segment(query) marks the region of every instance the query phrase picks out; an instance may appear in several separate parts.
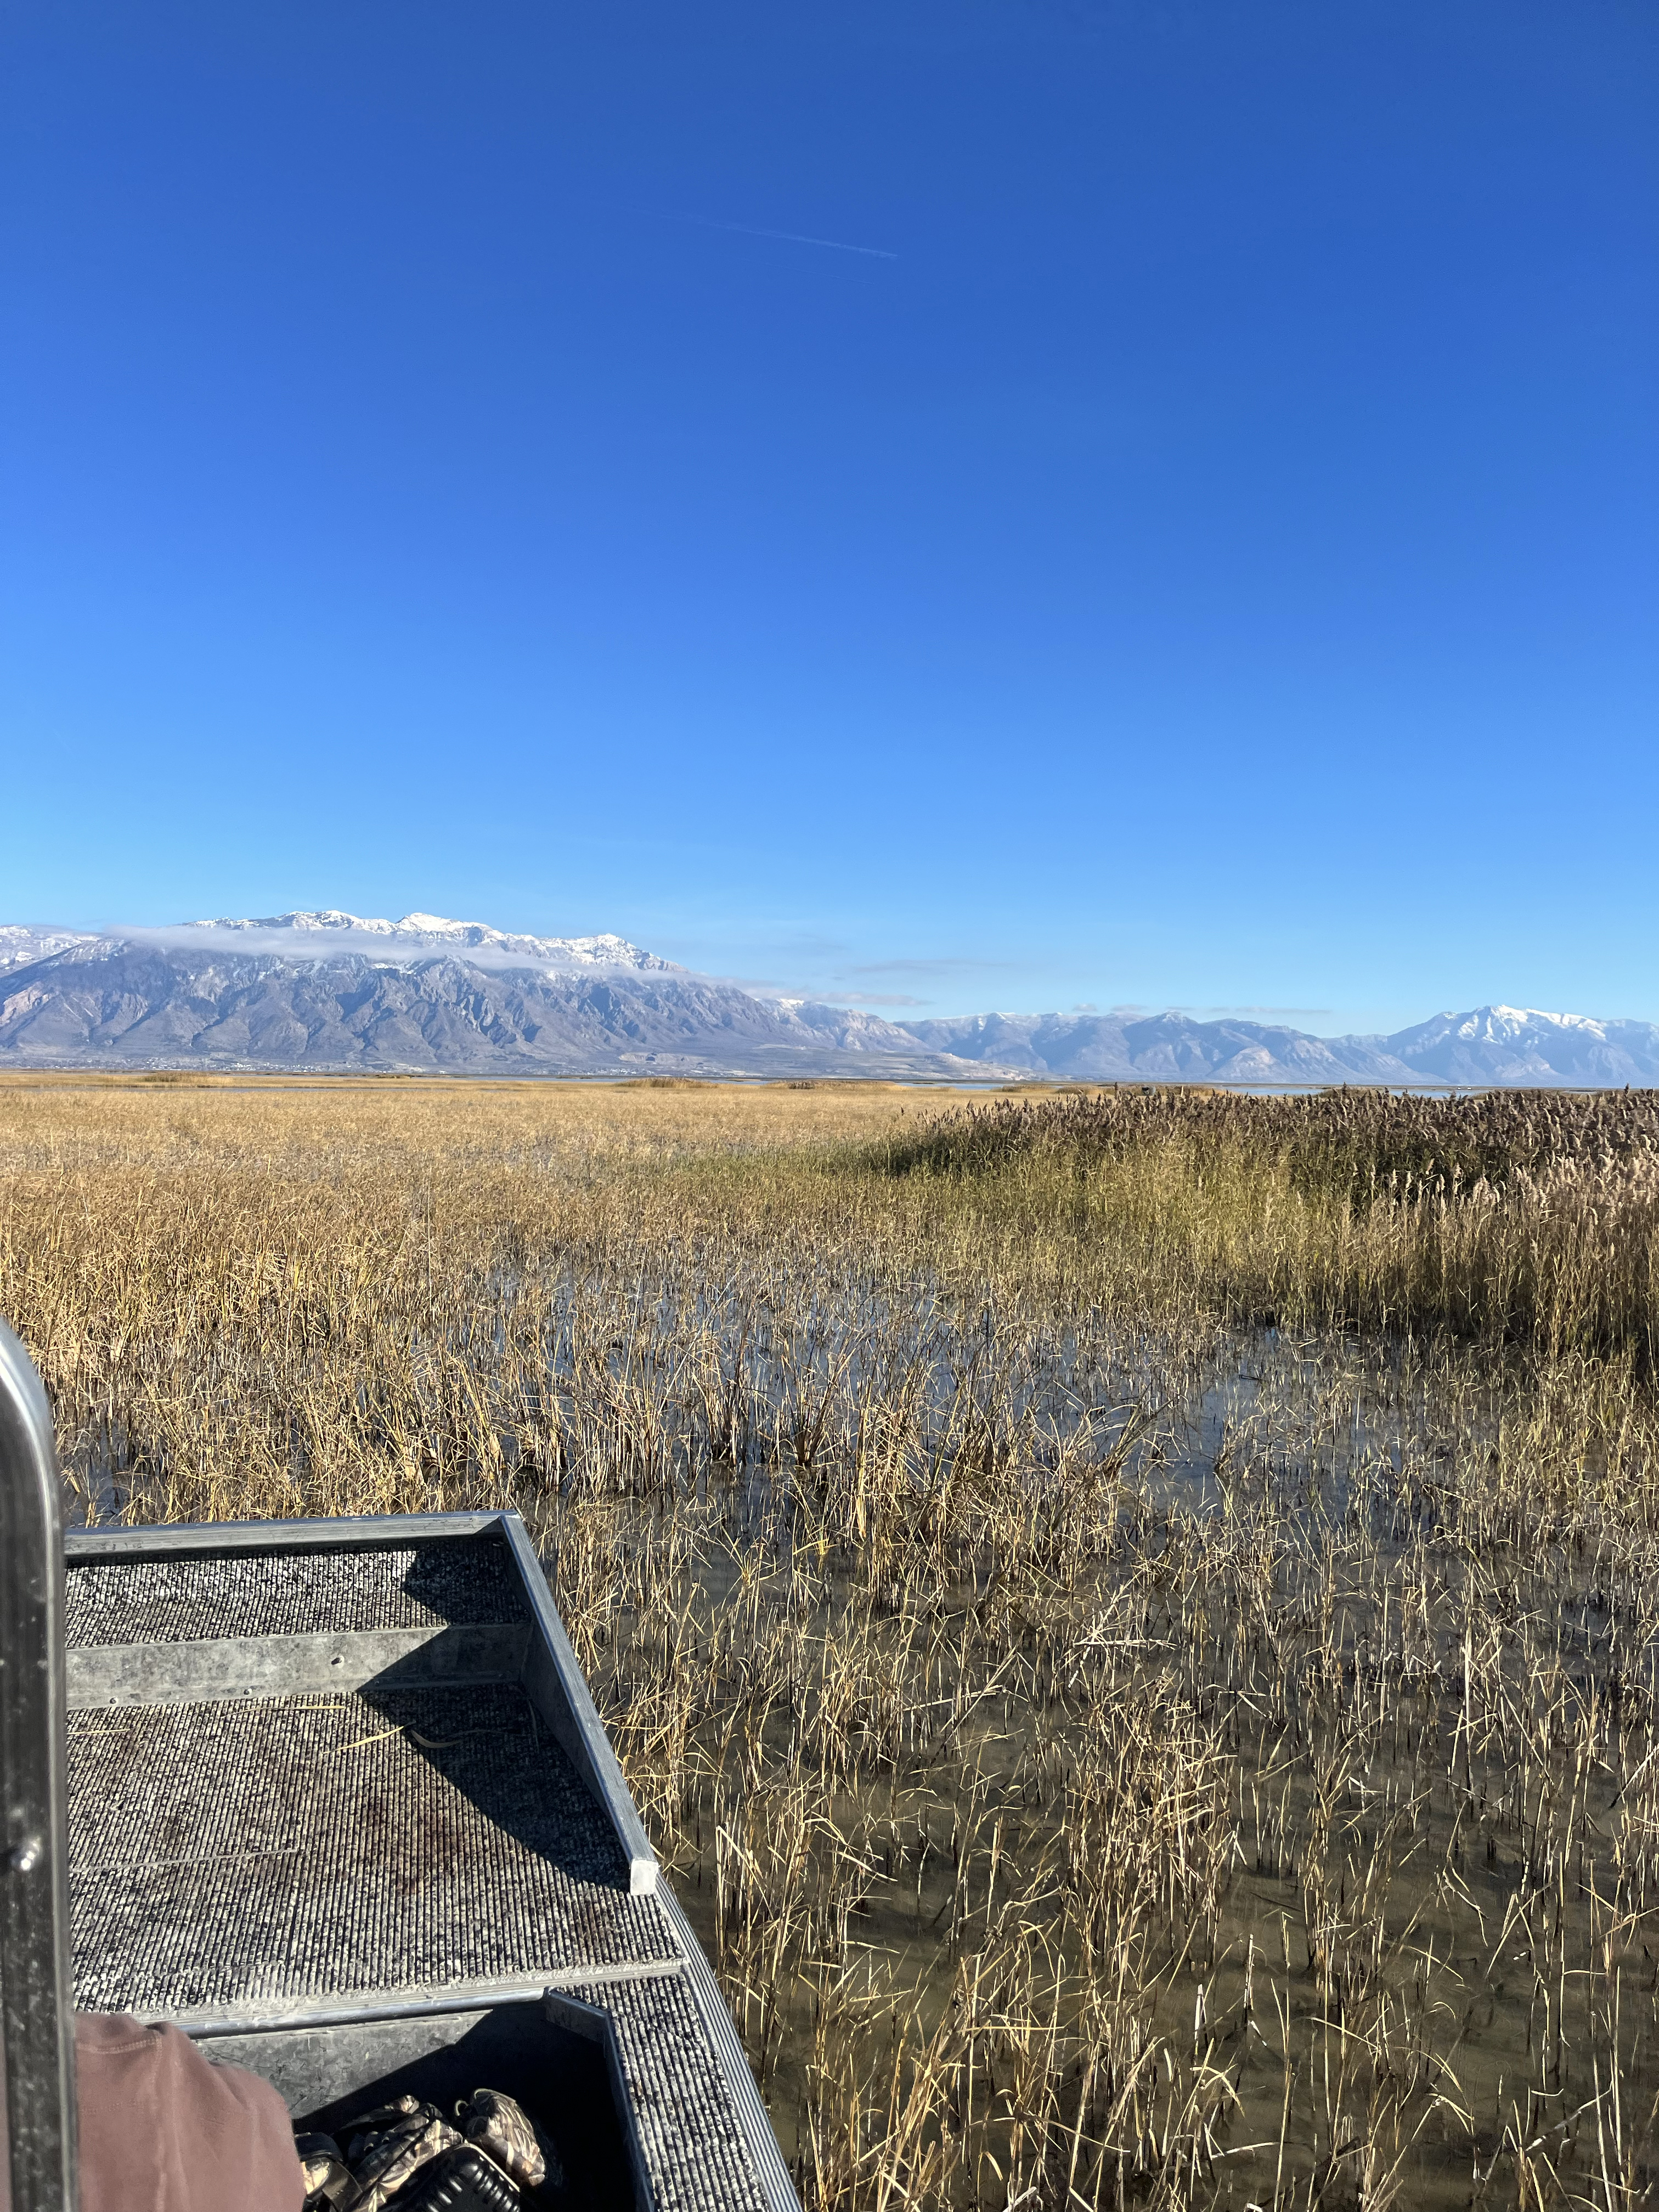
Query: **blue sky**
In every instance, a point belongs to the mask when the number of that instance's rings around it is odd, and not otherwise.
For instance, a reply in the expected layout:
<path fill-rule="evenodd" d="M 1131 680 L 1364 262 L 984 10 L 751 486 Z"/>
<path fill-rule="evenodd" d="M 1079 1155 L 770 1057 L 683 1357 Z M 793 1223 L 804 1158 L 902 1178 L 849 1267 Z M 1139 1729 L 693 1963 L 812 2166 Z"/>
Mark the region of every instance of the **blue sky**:
<path fill-rule="evenodd" d="M 1646 0 L 978 0 L 565 6 L 550 0 L 284 0 L 282 6 L 21 0 L 9 13 L 0 123 L 4 531 L 0 532 L 0 918 L 106 923 L 325 905 L 393 916 L 414 907 L 545 932 L 616 929 L 697 967 L 854 1002 L 933 1012 L 1120 1004 L 1280 1010 L 1309 1029 L 1384 1026 L 1487 1000 L 1659 1018 L 1655 868 L 1659 18 Z"/>

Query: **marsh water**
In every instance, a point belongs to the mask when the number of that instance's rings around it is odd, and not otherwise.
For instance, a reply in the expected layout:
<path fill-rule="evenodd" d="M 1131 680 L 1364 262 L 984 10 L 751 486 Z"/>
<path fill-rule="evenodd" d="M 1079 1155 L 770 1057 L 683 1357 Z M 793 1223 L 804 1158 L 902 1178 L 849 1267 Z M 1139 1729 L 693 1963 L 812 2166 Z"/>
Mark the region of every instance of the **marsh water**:
<path fill-rule="evenodd" d="M 811 2191 L 833 2136 L 870 2147 L 872 2204 L 1628 2204 L 1646 2199 L 1659 2069 L 1659 1762 L 1649 1756 L 1659 1644 L 1656 1546 L 1622 1504 L 1605 1433 L 1480 1364 L 1385 1342 L 1218 1330 L 1133 1334 L 1085 1315 L 1065 1327 L 941 1294 L 890 1302 L 878 1287 L 794 1305 L 668 1279 L 620 1291 L 572 1278 L 544 1314 L 495 1442 L 654 1833 L 726 1986 L 787 2152 Z M 122 1502 L 122 1437 L 88 1424 L 78 1460 L 80 1492 L 105 1514 Z M 487 1352 L 505 1358 L 518 1283 L 502 1275 Z"/>
<path fill-rule="evenodd" d="M 809 2185 L 833 2112 L 891 2157 L 913 2130 L 908 2184 L 868 2201 L 969 2203 L 1633 2203 L 1646 2197 L 1659 2064 L 1655 2048 L 1659 1762 L 1649 1759 L 1659 1636 L 1655 1545 L 1622 1506 L 1605 1436 L 1477 1364 L 1385 1343 L 1234 1332 L 1135 1337 L 1085 1321 L 1060 1332 L 945 1299 L 891 1313 L 866 1300 L 859 1325 L 653 1296 L 598 1337 L 592 1316 L 549 1337 L 549 1392 L 593 1406 L 599 1362 L 636 1462 L 624 1497 L 589 1487 L 596 1437 L 550 1467 L 524 1428 L 512 1444 L 548 1483 L 539 1514 L 562 1604 L 642 1800 L 732 2002 L 786 2148 Z M 848 2052 L 890 2022 L 891 2079 L 850 2076 Z"/>

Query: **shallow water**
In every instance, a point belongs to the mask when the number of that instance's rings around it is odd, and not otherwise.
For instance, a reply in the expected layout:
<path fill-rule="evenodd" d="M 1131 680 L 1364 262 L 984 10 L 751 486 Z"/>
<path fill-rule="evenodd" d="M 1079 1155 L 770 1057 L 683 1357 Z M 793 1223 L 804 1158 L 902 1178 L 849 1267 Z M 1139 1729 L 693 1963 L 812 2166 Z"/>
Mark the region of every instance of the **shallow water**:
<path fill-rule="evenodd" d="M 1034 1338 L 975 1379 L 984 1325 L 936 1313 L 915 1322 L 910 1356 L 927 1359 L 918 1434 L 977 1408 L 1008 1455 L 999 1479 L 1035 1498 L 1073 1478 L 1080 1436 L 1097 1460 L 1137 1421 L 1081 1554 L 1006 1576 L 1001 1634 L 985 1616 L 1002 1570 L 969 1527 L 949 1571 L 929 1585 L 905 1560 L 843 1547 L 802 1568 L 812 1511 L 767 1419 L 792 1387 L 775 1368 L 734 1465 L 696 1492 L 709 1518 L 666 1600 L 691 1607 L 747 1685 L 706 1680 L 705 1774 L 684 1788 L 675 1856 L 686 1899 L 725 1972 L 787 2148 L 805 2160 L 825 2063 L 811 2022 L 828 2008 L 911 2008 L 929 2033 L 954 2008 L 984 2070 L 951 2088 L 960 2125 L 985 2124 L 1018 2068 L 1012 2012 L 1073 2034 L 1069 2080 L 1115 2038 L 1077 2136 L 1080 2201 L 1262 2203 L 1640 2203 L 1650 2185 L 1648 2130 L 1659 2087 L 1654 1912 L 1659 1817 L 1648 1723 L 1659 1688 L 1659 1603 L 1651 1543 L 1619 1523 L 1533 1511 L 1521 1542 L 1502 1395 L 1471 1371 L 1434 1371 L 1398 1349 L 1261 1334 L 1219 1337 L 1195 1364 L 1147 1342 Z M 1201 1812 L 1149 1810 L 1168 1830 L 1133 1881 L 1092 1873 L 1088 1780 L 1133 1741 L 1142 1793 L 1149 1765 L 1191 1770 Z M 828 1759 L 812 1735 L 826 1651 L 852 1641 L 890 1652 L 896 1709 L 854 1719 Z M 795 1894 L 767 1856 L 792 1790 L 805 1790 L 854 1878 L 801 1871 Z M 614 1698 L 635 1621 L 618 1620 L 595 1669 Z M 963 1978 L 981 1965 L 998 1995 L 976 2028 Z M 740 1781 L 724 1765 L 740 1709 L 750 1747 Z M 913 1612 L 948 1656 L 931 1664 L 902 1631 Z M 1186 2166 L 1172 2196 L 1170 2142 L 1186 2128 Z M 963 2203 L 1005 2203 L 985 2170 Z M 763 1994 L 757 1960 L 771 1940 L 780 1972 Z M 915 1455 L 918 1492 L 931 1480 L 925 1441 Z"/>
<path fill-rule="evenodd" d="M 560 1601 L 676 1881 L 722 1973 L 787 2150 L 809 2175 L 824 2141 L 862 2130 L 875 2174 L 914 2175 L 947 2138 L 965 2147 L 927 2203 L 1170 2203 L 1637 2204 L 1646 2198 L 1659 2075 L 1659 1759 L 1647 1764 L 1659 1672 L 1659 1553 L 1613 1494 L 1593 1436 L 1573 1462 L 1518 1382 L 1398 1345 L 1259 1333 L 1124 1334 L 1085 1314 L 1064 1328 L 1012 1308 L 823 1274 L 793 1303 L 708 1281 L 693 1253 L 670 1279 L 523 1281 L 503 1270 L 464 1344 L 410 1346 L 413 1366 L 449 1350 L 501 1374 L 495 1438 L 510 1491 L 558 1555 Z M 90 1413 L 72 1449 L 77 1498 L 106 1517 L 134 1480 L 128 1437 Z M 890 2097 L 867 2068 L 891 2046 Z M 855 2177 L 835 2202 L 879 2202 Z M 536 1304 L 529 1358 L 520 1302 Z"/>

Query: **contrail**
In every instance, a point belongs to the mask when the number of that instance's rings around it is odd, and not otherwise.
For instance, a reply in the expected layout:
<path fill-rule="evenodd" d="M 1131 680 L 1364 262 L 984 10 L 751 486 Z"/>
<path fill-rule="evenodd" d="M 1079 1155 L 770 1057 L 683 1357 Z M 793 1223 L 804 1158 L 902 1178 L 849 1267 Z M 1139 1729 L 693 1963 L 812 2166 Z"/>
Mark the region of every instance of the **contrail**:
<path fill-rule="evenodd" d="M 801 243 L 869 257 L 896 260 L 900 258 L 896 252 L 854 244 L 692 216 L 669 218 L 728 232 L 787 242 Z"/>

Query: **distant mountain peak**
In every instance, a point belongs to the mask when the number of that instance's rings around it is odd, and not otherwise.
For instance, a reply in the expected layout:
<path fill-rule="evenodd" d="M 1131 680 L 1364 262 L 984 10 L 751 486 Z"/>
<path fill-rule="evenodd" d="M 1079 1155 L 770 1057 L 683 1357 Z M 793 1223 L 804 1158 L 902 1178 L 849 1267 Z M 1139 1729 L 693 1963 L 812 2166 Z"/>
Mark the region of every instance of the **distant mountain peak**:
<path fill-rule="evenodd" d="M 259 918 L 219 917 L 201 919 L 178 926 L 198 930 L 263 931 L 360 930 L 377 933 L 390 933 L 397 926 L 387 921 L 361 917 L 339 910 L 328 909 L 307 911 L 294 910 L 279 915 Z"/>
<path fill-rule="evenodd" d="M 1389 1036 L 1325 1037 L 1237 1018 L 1203 1021 L 1184 1012 L 1002 1012 L 901 1021 L 793 994 L 765 998 L 676 965 L 614 933 L 546 939 L 416 910 L 395 921 L 318 908 L 102 933 L 0 924 L 0 1058 L 15 1064 L 413 1069 L 589 1074 L 647 1069 L 716 1074 L 803 1073 L 1000 1081 L 1016 1075 L 1079 1081 L 1207 1082 L 1301 1088 L 1345 1084 L 1614 1087 L 1659 1084 L 1659 1026 L 1493 1004 L 1443 1013 Z"/>
<path fill-rule="evenodd" d="M 663 973 L 678 972 L 674 964 L 611 933 L 568 938 L 547 938 L 502 931 L 483 922 L 463 921 L 415 911 L 398 920 L 358 916 L 343 909 L 299 910 L 259 918 L 218 917 L 132 933 L 144 942 L 165 942 L 180 933 L 221 933 L 250 950 L 315 958 L 320 939 L 330 953 L 362 951 L 374 957 L 386 947 L 424 951 L 455 951 L 498 965 L 513 960 L 550 969 L 611 969 Z"/>
<path fill-rule="evenodd" d="M 90 941 L 91 933 L 37 925 L 0 925 L 0 971 L 28 964 L 78 944 Z"/>
<path fill-rule="evenodd" d="M 1569 1012 L 1554 1012 L 1535 1009 L 1521 1009 L 1501 1005 L 1479 1009 L 1473 1018 L 1486 1018 L 1492 1022 L 1516 1027 L 1540 1024 L 1564 1030 L 1580 1029 L 1600 1034 L 1607 1027 L 1604 1020 L 1585 1015 Z"/>
<path fill-rule="evenodd" d="M 1497 1002 L 1463 1011 L 1444 1010 L 1430 1018 L 1435 1022 L 1473 1030 L 1490 1026 L 1520 1027 L 1540 1023 L 1559 1027 L 1601 1028 L 1605 1024 L 1600 1018 L 1580 1014 L 1520 1007 Z"/>

